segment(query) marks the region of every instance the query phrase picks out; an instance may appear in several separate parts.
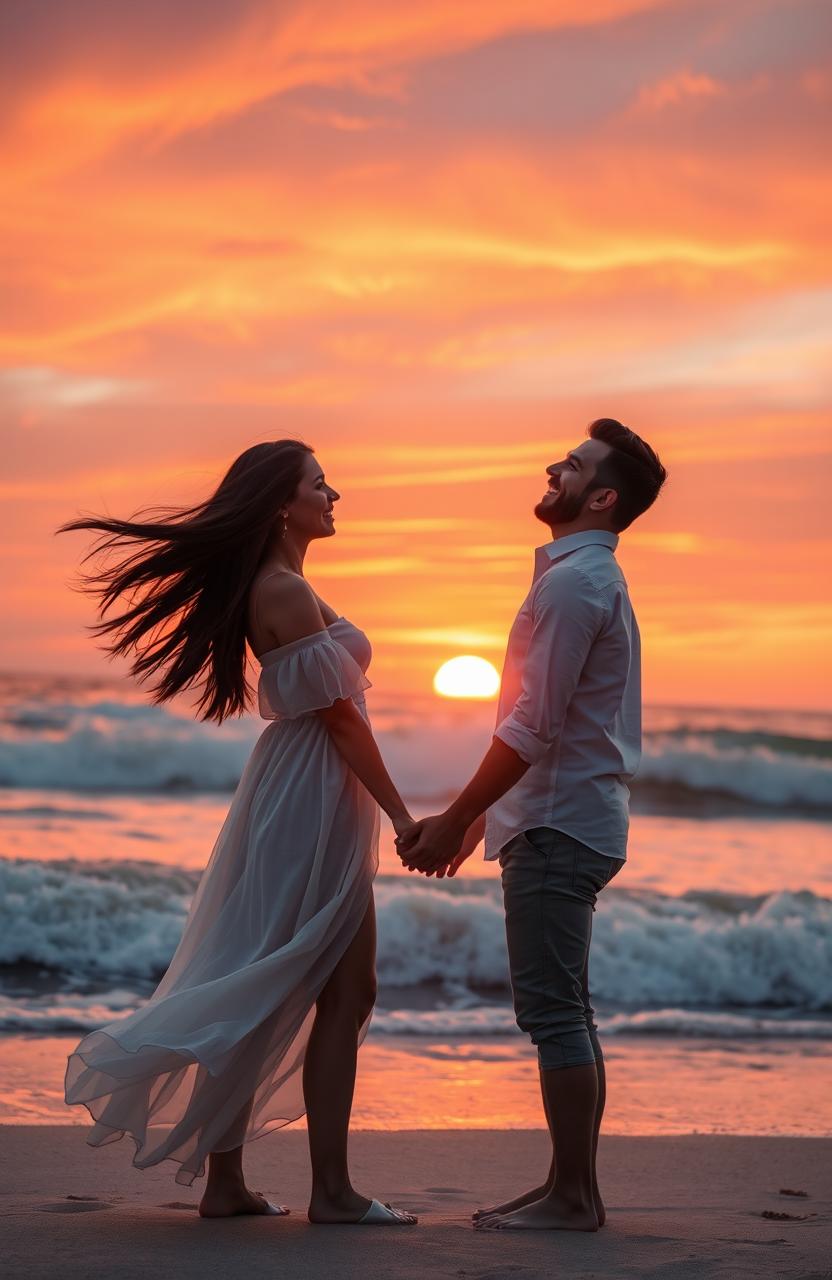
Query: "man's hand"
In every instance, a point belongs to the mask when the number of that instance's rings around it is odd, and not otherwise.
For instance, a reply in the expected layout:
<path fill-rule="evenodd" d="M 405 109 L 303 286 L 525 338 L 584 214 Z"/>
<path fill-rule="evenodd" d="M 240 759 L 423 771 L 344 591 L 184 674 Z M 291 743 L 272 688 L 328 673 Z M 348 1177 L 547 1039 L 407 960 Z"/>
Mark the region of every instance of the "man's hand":
<path fill-rule="evenodd" d="M 460 852 L 466 832 L 465 827 L 450 818 L 446 812 L 423 820 L 415 824 L 397 843 L 397 850 L 404 864 L 410 870 L 417 870 L 427 875 L 437 874 L 442 875 Z"/>
<path fill-rule="evenodd" d="M 474 777 L 445 812 L 417 823 L 395 843 L 404 864 L 411 870 L 417 869 L 429 875 L 435 873 L 444 875 L 453 863 L 455 872 L 460 864 L 457 860 L 467 831 L 478 823 L 485 812 L 524 776 L 530 765 L 499 738 L 495 737 Z"/>
<path fill-rule="evenodd" d="M 445 873 L 449 877 L 453 877 L 465 861 L 469 858 L 479 845 L 484 837 L 485 831 L 485 814 L 481 814 L 467 829 L 460 851 L 452 861 L 445 872 L 440 871 L 436 874 L 441 878 Z"/>

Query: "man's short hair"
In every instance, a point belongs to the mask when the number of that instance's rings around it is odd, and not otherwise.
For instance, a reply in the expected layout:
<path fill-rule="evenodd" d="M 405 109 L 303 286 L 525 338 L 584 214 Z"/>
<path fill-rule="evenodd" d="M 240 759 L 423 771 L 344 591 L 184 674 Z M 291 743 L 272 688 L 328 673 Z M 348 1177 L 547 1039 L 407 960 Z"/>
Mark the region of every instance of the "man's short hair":
<path fill-rule="evenodd" d="M 599 418 L 591 423 L 587 430 L 588 436 L 609 446 L 610 452 L 597 468 L 596 483 L 598 487 L 608 487 L 616 490 L 618 498 L 612 513 L 614 527 L 617 532 L 624 530 L 655 501 L 667 477 L 667 472 L 655 451 L 633 431 L 615 419 Z"/>

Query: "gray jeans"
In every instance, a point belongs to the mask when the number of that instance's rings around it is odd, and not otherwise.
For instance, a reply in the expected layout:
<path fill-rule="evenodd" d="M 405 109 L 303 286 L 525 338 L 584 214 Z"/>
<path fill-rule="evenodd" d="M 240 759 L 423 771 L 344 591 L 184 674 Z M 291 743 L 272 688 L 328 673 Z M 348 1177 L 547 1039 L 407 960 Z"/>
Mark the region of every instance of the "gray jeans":
<path fill-rule="evenodd" d="M 550 1070 L 589 1064 L 602 1058 L 588 986 L 588 965 L 593 911 L 598 894 L 621 868 L 624 861 L 603 855 L 562 832 L 543 827 L 529 830 L 512 839 L 500 852 L 510 970 L 517 1024 L 537 1046 L 540 1068 Z"/>

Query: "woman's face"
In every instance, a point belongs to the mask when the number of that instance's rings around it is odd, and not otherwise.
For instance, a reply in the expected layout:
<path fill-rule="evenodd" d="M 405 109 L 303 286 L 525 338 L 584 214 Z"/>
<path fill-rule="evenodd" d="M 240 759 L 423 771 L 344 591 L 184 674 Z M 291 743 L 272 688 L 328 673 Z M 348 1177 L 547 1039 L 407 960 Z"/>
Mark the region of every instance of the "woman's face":
<path fill-rule="evenodd" d="M 326 481 L 321 466 L 314 455 L 310 454 L 305 459 L 303 473 L 295 495 L 291 503 L 287 505 L 287 530 L 309 539 L 328 537 L 335 533 L 333 506 L 340 496 Z"/>

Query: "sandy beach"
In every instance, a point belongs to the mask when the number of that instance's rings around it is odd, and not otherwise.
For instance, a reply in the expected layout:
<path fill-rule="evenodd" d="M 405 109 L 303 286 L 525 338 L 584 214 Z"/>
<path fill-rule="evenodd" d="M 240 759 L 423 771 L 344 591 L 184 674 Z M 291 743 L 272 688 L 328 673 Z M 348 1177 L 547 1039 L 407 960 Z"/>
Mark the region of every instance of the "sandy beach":
<path fill-rule="evenodd" d="M 413 1229 L 311 1228 L 304 1214 L 309 1181 L 305 1133 L 291 1130 L 252 1144 L 247 1159 L 253 1185 L 292 1207 L 290 1218 L 202 1221 L 194 1212 L 200 1189 L 176 1186 L 172 1164 L 141 1173 L 131 1168 L 127 1142 L 91 1151 L 79 1127 L 3 1126 L 2 1225 L 0 1251 L 8 1277 L 29 1277 L 264 1276 L 364 1278 L 368 1275 L 533 1279 L 558 1273 L 605 1277 L 671 1275 L 675 1279 L 764 1275 L 815 1280 L 832 1275 L 832 1140 L 725 1136 L 611 1137 L 602 1142 L 600 1172 L 609 1211 L 608 1225 L 594 1236 L 559 1233 L 495 1234 L 471 1231 L 470 1211 L 528 1184 L 545 1167 L 547 1142 L 543 1132 L 490 1131 L 355 1133 L 352 1145 L 355 1185 L 420 1214 L 420 1225 Z M 807 1192 L 801 1197 L 782 1195 L 783 1188 Z M 764 1212 L 790 1215 L 783 1219 L 763 1217 Z"/>

